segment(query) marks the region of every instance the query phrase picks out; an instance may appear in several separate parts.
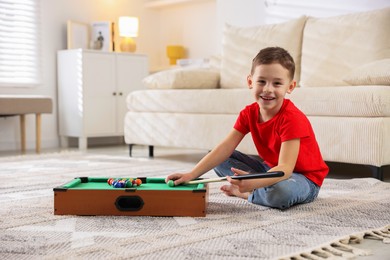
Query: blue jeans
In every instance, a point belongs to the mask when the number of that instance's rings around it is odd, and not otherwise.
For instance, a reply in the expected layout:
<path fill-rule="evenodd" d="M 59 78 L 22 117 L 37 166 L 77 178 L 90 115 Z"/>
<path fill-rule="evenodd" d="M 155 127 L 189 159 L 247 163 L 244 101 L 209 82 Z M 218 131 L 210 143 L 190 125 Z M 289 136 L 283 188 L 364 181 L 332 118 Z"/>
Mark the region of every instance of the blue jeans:
<path fill-rule="evenodd" d="M 281 181 L 273 185 L 267 187 L 255 189 L 248 197 L 248 201 L 252 203 L 264 206 L 281 209 L 286 209 L 294 205 L 299 204 L 312 202 L 318 195 L 320 187 L 315 184 L 303 175 L 298 173 L 293 173 L 289 179 Z M 238 151 L 234 151 L 230 158 L 229 158 L 214 169 L 218 176 L 222 177 L 227 176 L 233 176 L 232 167 L 252 173 L 268 171 L 270 168 L 267 164 L 263 163 L 261 159 L 257 156 L 252 156 L 244 154 Z"/>

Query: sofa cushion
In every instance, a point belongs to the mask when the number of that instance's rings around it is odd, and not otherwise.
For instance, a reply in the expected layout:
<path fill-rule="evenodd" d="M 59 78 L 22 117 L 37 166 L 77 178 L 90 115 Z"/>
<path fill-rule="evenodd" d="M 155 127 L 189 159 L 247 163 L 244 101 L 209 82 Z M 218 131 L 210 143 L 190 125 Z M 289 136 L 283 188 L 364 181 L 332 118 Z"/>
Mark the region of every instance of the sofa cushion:
<path fill-rule="evenodd" d="M 351 72 L 344 77 L 344 82 L 345 80 L 348 84 L 355 85 L 386 85 L 390 86 L 390 59 L 384 59 L 376 61 L 364 65 L 352 70 Z"/>
<path fill-rule="evenodd" d="M 296 63 L 296 68 L 295 79 L 299 82 L 300 68 L 300 63 L 302 39 L 302 33 L 306 19 L 306 17 L 302 17 L 284 23 L 258 26 L 258 27 L 243 28 L 226 25 L 224 31 L 222 46 L 221 79 L 221 88 L 247 88 L 246 77 L 250 72 L 252 60 L 259 51 L 265 47 L 276 46 L 282 47 L 289 51 Z"/>
<path fill-rule="evenodd" d="M 143 90 L 131 92 L 127 98 L 127 106 L 130 111 L 152 112 L 171 113 L 188 113 L 211 114 L 237 114 L 246 105 L 254 101 L 249 89 L 215 89 L 193 90 L 188 89 L 186 90 Z"/>
<path fill-rule="evenodd" d="M 300 86 L 305 87 L 336 86 L 342 86 L 349 85 L 342 79 L 357 67 L 370 63 L 377 60 L 386 59 L 390 58 L 390 32 L 389 27 L 390 15 L 390 8 L 387 8 L 379 10 L 373 11 L 326 18 L 309 18 L 306 23 L 303 35 L 301 77 Z"/>
<path fill-rule="evenodd" d="M 248 89 L 209 89 L 205 90 L 145 90 L 135 91 L 129 94 L 127 98 L 127 106 L 130 111 L 168 113 L 220 114 L 238 114 L 245 106 L 254 102 L 253 97 Z M 292 94 L 285 96 L 293 101 L 296 106 L 300 109 L 308 116 L 328 116 L 351 117 L 390 117 L 390 86 L 372 86 L 368 87 L 364 86 L 348 87 L 295 88 Z"/>
<path fill-rule="evenodd" d="M 219 88 L 219 83 L 220 75 L 218 70 L 214 70 L 201 68 L 176 68 L 155 73 L 148 76 L 143 79 L 143 83 L 147 88 L 152 89 L 196 89 L 215 88 Z"/>
<path fill-rule="evenodd" d="M 390 117 L 390 86 L 358 86 L 354 87 L 348 86 L 346 87 L 329 87 L 307 88 L 296 88 L 290 95 L 286 96 L 291 99 L 297 107 L 303 111 L 308 116 L 326 116 L 349 117 Z"/>

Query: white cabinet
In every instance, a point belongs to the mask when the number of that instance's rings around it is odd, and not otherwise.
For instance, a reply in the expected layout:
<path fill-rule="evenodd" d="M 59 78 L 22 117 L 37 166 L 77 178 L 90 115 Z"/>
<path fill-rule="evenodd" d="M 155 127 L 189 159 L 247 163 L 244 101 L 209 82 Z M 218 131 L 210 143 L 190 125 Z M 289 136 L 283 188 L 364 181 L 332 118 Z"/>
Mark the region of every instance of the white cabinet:
<path fill-rule="evenodd" d="M 58 51 L 57 57 L 58 75 L 59 132 L 61 139 L 61 146 L 67 146 L 67 137 L 75 137 L 79 138 L 79 149 L 87 149 L 87 137 L 123 136 L 124 129 L 124 118 L 127 110 L 126 105 L 126 95 L 132 91 L 143 88 L 142 84 L 142 80 L 148 73 L 148 60 L 146 55 L 135 54 L 115 53 L 76 49 L 77 50 L 66 50 Z"/>

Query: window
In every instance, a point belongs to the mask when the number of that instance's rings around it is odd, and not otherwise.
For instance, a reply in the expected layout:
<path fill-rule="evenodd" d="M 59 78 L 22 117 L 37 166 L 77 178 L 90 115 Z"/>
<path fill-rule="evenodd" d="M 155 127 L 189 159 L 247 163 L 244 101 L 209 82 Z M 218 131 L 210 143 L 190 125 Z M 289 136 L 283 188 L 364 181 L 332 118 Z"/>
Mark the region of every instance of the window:
<path fill-rule="evenodd" d="M 41 82 L 40 45 L 39 41 L 40 37 L 39 4 L 39 0 L 0 0 L 0 87 L 15 87 L 19 86 L 23 87 L 36 85 Z"/>

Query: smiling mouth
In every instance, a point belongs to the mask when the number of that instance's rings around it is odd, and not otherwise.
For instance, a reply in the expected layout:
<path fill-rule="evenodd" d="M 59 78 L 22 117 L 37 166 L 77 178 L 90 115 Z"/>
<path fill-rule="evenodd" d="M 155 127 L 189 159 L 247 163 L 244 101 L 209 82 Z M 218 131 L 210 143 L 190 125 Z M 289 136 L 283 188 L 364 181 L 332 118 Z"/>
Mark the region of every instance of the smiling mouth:
<path fill-rule="evenodd" d="M 260 96 L 260 98 L 266 101 L 274 100 L 276 98 L 272 97 L 264 96 Z"/>

